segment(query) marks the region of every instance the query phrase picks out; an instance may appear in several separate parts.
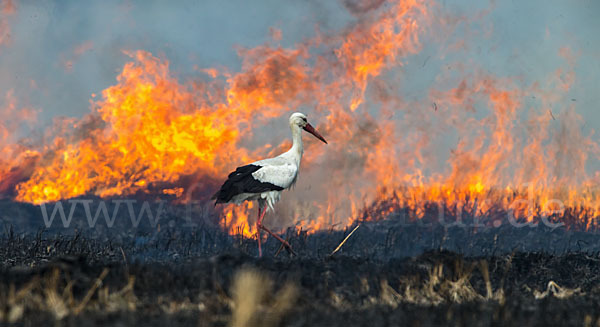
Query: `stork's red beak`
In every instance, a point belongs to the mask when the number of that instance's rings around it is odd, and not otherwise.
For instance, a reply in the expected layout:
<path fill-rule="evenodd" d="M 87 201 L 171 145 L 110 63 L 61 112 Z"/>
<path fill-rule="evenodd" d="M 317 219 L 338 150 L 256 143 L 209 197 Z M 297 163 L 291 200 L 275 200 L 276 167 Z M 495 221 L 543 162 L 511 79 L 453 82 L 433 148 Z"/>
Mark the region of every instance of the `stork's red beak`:
<path fill-rule="evenodd" d="M 321 134 L 315 130 L 313 126 L 308 123 L 302 128 L 306 131 L 310 133 L 320 140 L 326 144 L 327 144 L 327 142 Z"/>

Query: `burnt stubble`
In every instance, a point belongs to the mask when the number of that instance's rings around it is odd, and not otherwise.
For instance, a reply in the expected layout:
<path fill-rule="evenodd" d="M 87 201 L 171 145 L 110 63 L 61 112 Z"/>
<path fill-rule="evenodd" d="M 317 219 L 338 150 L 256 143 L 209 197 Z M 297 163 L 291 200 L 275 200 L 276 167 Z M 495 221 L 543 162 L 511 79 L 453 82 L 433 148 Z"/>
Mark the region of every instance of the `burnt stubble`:
<path fill-rule="evenodd" d="M 428 326 L 461 326 L 596 325 L 600 318 L 596 309 L 600 300 L 600 248 L 597 234 L 565 228 L 520 227 L 504 224 L 498 227 L 465 226 L 436 224 L 435 220 L 401 221 L 391 216 L 388 220 L 363 222 L 336 254 L 330 254 L 353 229 L 312 233 L 290 228 L 284 235 L 298 254 L 294 258 L 269 237 L 265 245 L 263 258 L 257 258 L 255 240 L 225 233 L 221 227 L 201 223 L 189 228 L 180 223 L 140 227 L 134 230 L 46 229 L 30 223 L 8 219 L 4 213 L 4 230 L 0 239 L 0 318 L 3 323 L 16 323 L 28 326 L 54 324 L 73 326 L 85 324 L 119 325 L 176 326 L 385 326 L 395 325 Z M 20 212 L 25 214 L 32 208 L 24 207 Z"/>

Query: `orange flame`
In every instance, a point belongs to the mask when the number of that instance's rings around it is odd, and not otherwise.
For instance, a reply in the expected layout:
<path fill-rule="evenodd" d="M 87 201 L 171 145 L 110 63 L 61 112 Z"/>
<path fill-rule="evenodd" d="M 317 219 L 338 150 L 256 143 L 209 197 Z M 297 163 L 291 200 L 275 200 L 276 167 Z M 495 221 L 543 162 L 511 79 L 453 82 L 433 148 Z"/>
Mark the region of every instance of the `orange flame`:
<path fill-rule="evenodd" d="M 29 125 L 35 122 L 37 114 L 35 110 L 28 108 L 19 108 L 13 89 L 6 93 L 5 98 L 4 105 L 0 107 L 0 114 L 3 118 L 0 124 L 0 178 L 0 196 L 12 193 L 13 189 L 17 183 L 27 178 L 30 173 L 30 168 L 39 156 L 38 152 L 28 149 L 24 144 L 17 142 L 16 136 L 24 125 Z"/>
<path fill-rule="evenodd" d="M 11 33 L 11 27 L 7 20 L 8 17 L 14 15 L 16 12 L 16 8 L 15 3 L 11 0 L 2 0 L 0 3 L 0 46 L 10 43 Z"/>
<path fill-rule="evenodd" d="M 553 114 L 550 105 L 561 101 L 576 79 L 573 67 L 576 57 L 567 47 L 559 52 L 567 60 L 568 68 L 552 72 L 545 82 L 523 87 L 512 80 L 478 72 L 467 74 L 459 62 L 460 77 L 441 73 L 429 90 L 427 101 L 414 103 L 388 92 L 383 74 L 402 64 L 404 59 L 422 50 L 422 36 L 432 24 L 431 6 L 417 0 L 398 0 L 389 8 L 364 7 L 370 12 L 354 26 L 335 36 L 320 35 L 291 49 L 265 45 L 239 51 L 243 59 L 242 71 L 236 74 L 211 68 L 198 70 L 212 78 L 208 81 L 178 81 L 170 70 L 168 61 L 142 51 L 127 53 L 132 59 L 117 78 L 117 83 L 103 91 L 100 99 L 93 102 L 92 113 L 83 119 L 68 122 L 41 153 L 22 151 L 21 156 L 7 155 L 8 164 L 0 167 L 0 176 L 8 175 L 8 169 L 29 157 L 39 158 L 27 179 L 16 186 L 16 200 L 37 204 L 91 194 L 103 197 L 157 192 L 181 198 L 187 191 L 182 180 L 191 175 L 223 178 L 236 166 L 278 153 L 289 145 L 289 140 L 257 147 L 263 138 L 261 127 L 282 122 L 288 111 L 315 107 L 310 117 L 321 123 L 317 126 L 331 143 L 327 146 L 318 146 L 309 137 L 300 177 L 293 201 L 290 197 L 278 205 L 275 222 L 267 215 L 267 223 L 310 231 L 351 225 L 357 218 L 372 219 L 384 217 L 401 208 L 408 208 L 418 217 L 423 217 L 432 202 L 457 212 L 471 208 L 482 214 L 501 208 L 514 210 L 518 217 L 532 221 L 534 216 L 565 211 L 555 198 L 581 216 L 598 217 L 599 193 L 594 187 L 600 179 L 600 173 L 588 177 L 586 166 L 592 158 L 600 159 L 600 148 L 591 135 L 581 132 L 581 119 L 573 106 Z M 230 232 L 250 236 L 254 233 L 253 204 L 238 207 L 228 206 L 222 210 L 222 226 Z M 273 41 L 279 41 L 283 36 L 279 30 L 271 30 Z M 2 151 L 15 151 L 5 145 Z M 538 101 L 527 100 L 534 95 Z"/>

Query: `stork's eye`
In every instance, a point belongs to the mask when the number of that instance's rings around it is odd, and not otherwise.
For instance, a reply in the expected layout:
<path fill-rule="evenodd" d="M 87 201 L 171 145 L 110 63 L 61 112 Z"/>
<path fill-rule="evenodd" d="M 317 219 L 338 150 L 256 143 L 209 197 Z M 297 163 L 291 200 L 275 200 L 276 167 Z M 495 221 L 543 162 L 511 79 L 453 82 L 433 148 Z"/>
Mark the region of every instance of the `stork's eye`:
<path fill-rule="evenodd" d="M 303 116 L 302 120 L 306 123 L 307 122 L 307 118 L 304 118 Z"/>

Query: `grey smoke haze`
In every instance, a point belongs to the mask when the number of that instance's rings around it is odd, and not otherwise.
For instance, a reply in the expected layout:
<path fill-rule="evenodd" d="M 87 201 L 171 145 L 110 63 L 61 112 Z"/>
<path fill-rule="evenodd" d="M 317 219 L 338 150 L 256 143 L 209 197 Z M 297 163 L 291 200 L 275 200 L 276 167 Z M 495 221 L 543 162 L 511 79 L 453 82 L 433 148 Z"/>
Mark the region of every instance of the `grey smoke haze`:
<path fill-rule="evenodd" d="M 340 27 L 349 16 L 338 3 L 264 1 L 259 4 L 246 1 L 180 1 L 175 4 L 163 1 L 76 1 L 72 2 L 56 1 L 18 1 L 16 15 L 9 17 L 12 29 L 10 45 L 0 47 L 0 66 L 4 72 L 0 77 L 0 92 L 14 89 L 20 99 L 42 110 L 41 118 L 48 119 L 60 115 L 77 117 L 89 112 L 89 100 L 92 93 L 98 94 L 105 88 L 113 84 L 124 63 L 130 60 L 122 51 L 143 49 L 171 61 L 172 70 L 183 80 L 190 75 L 202 75 L 192 69 L 195 64 L 200 68 L 225 67 L 234 72 L 238 71 L 241 63 L 235 47 L 254 47 L 270 39 L 269 28 L 274 27 L 282 30 L 285 37 L 281 41 L 282 46 L 292 46 L 296 42 L 313 35 L 316 26 L 326 29 Z"/>
<path fill-rule="evenodd" d="M 145 50 L 170 61 L 173 74 L 182 80 L 207 77 L 193 68 L 225 67 L 232 72 L 239 71 L 241 61 L 235 47 L 255 47 L 271 40 L 269 29 L 273 27 L 282 30 L 281 46 L 288 47 L 316 35 L 316 28 L 326 34 L 334 34 L 362 19 L 361 13 L 387 4 L 374 1 L 364 4 L 358 1 L 270 1 L 252 2 L 240 1 L 181 1 L 174 3 L 162 1 L 16 1 L 16 14 L 6 18 L 11 27 L 11 43 L 0 46 L 0 95 L 13 89 L 20 105 L 38 109 L 40 121 L 48 122 L 55 116 L 81 117 L 89 112 L 91 94 L 100 94 L 102 90 L 115 83 L 115 78 L 130 58 L 123 54 L 124 50 Z M 382 87 L 377 90 L 370 84 L 367 95 L 372 97 L 376 92 L 391 94 L 424 108 L 430 108 L 429 89 L 438 82 L 447 87 L 456 87 L 464 77 L 484 72 L 499 77 L 511 77 L 526 88 L 538 82 L 545 88 L 544 82 L 559 69 L 574 72 L 575 78 L 569 91 L 553 103 L 552 111 L 557 117 L 571 106 L 585 119 L 585 128 L 595 128 L 600 120 L 597 108 L 597 88 L 600 69 L 600 24 L 597 19 L 600 8 L 598 1 L 532 1 L 438 1 L 431 13 L 435 19 L 446 19 L 445 29 L 436 30 L 436 24 L 421 37 L 422 49 L 418 54 L 402 58 L 403 66 L 384 72 Z M 286 127 L 276 127 L 275 135 L 283 137 L 287 135 Z M 566 47 L 569 58 L 559 53 Z M 449 144 L 457 141 L 449 137 Z M 277 120 L 272 126 L 281 126 Z M 370 108 L 368 100 L 363 106 Z"/>
<path fill-rule="evenodd" d="M 325 31 L 340 29 L 355 19 L 342 3 L 311 1 L 272 1 L 256 2 L 240 1 L 181 1 L 174 3 L 159 1 L 17 1 L 17 14 L 9 18 L 12 29 L 10 45 L 0 47 L 0 91 L 14 89 L 19 97 L 42 110 L 42 117 L 48 119 L 56 115 L 79 116 L 87 112 L 90 95 L 114 83 L 114 79 L 128 58 L 121 51 L 143 49 L 170 60 L 176 73 L 183 78 L 192 73 L 193 64 L 201 68 L 225 66 L 237 72 L 240 62 L 234 46 L 254 47 L 270 40 L 269 27 L 282 29 L 282 46 L 287 47 L 314 35 L 316 26 Z M 571 95 L 577 100 L 578 111 L 588 119 L 597 120 L 594 90 L 600 68 L 599 3 L 595 1 L 540 1 L 519 2 L 440 1 L 443 12 L 461 15 L 465 20 L 450 37 L 455 38 L 471 34 L 463 51 L 440 58 L 436 44 L 424 42 L 426 48 L 415 58 L 409 58 L 405 68 L 416 90 L 425 90 L 443 62 L 451 62 L 458 56 L 463 56 L 481 65 L 487 70 L 500 76 L 522 76 L 524 82 L 529 83 L 565 64 L 558 54 L 559 47 L 569 47 L 577 57 L 574 69 L 577 76 Z M 469 22 L 478 11 L 489 7 L 491 12 L 477 23 Z M 412 74 L 412 70 L 423 67 L 415 64 L 429 58 L 426 69 L 419 69 L 419 74 Z M 486 30 L 489 35 L 471 35 Z M 431 37 L 443 32 L 430 31 Z M 468 30 L 469 25 L 482 30 Z"/>

